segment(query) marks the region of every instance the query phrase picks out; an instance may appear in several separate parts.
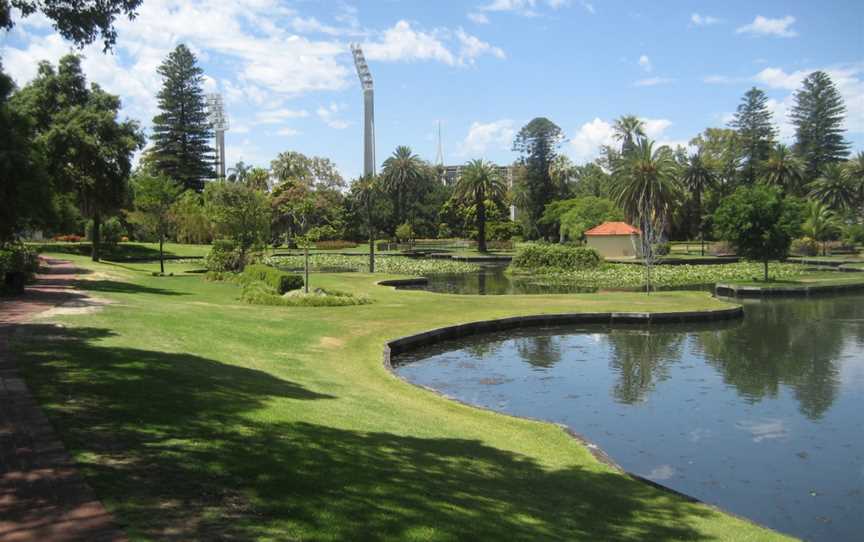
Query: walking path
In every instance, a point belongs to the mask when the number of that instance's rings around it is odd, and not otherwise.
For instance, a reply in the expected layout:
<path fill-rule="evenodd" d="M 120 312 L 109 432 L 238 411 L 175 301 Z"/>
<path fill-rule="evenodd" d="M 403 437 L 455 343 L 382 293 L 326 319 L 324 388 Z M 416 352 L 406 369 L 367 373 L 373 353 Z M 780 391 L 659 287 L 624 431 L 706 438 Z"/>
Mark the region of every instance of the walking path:
<path fill-rule="evenodd" d="M 38 313 L 83 296 L 73 289 L 76 271 L 71 262 L 60 260 L 42 260 L 42 272 L 21 297 L 0 300 L 0 542 L 126 541 L 125 536 L 79 474 L 73 461 L 19 374 L 9 346 L 10 338 L 17 328 Z"/>

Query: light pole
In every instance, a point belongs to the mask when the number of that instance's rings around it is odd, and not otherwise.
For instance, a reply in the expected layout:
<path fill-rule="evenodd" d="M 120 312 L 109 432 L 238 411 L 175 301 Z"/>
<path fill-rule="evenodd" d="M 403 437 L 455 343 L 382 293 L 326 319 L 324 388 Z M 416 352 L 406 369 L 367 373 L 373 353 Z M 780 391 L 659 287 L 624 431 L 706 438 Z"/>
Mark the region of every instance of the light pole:
<path fill-rule="evenodd" d="M 371 74 L 363 52 L 359 44 L 351 44 L 351 49 L 364 97 L 364 175 L 375 175 L 375 140 L 374 117 L 374 97 L 373 82 Z"/>
<path fill-rule="evenodd" d="M 221 179 L 225 178 L 226 169 L 225 150 L 225 133 L 229 128 L 229 123 L 227 115 L 225 114 L 223 101 L 221 95 L 216 93 L 206 95 L 208 119 L 215 132 L 216 154 L 216 169 L 217 177 Z"/>

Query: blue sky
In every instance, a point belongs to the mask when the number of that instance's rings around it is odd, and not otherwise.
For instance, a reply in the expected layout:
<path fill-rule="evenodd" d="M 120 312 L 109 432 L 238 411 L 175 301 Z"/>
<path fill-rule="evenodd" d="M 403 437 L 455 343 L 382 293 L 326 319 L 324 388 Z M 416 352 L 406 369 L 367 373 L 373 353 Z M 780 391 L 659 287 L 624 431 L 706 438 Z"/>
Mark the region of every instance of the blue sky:
<path fill-rule="evenodd" d="M 124 113 L 148 126 L 154 113 L 159 81 L 155 69 L 171 49 L 183 41 L 195 51 L 207 76 L 206 88 L 223 93 L 232 127 L 226 136 L 228 164 L 241 160 L 265 167 L 279 151 L 290 150 L 332 158 L 346 177 L 356 176 L 362 168 L 362 98 L 347 44 L 362 42 L 376 86 L 377 157 L 381 162 L 398 144 L 405 144 L 430 161 L 436 157 L 436 122 L 442 122 L 445 161 L 454 164 L 481 157 L 502 163 L 515 159 L 510 147 L 514 133 L 534 116 L 547 116 L 562 128 L 568 138 L 561 149 L 579 163 L 596 157 L 598 146 L 611 140 L 611 119 L 630 112 L 646 119 L 649 135 L 668 144 L 683 144 L 707 126 L 723 126 L 750 85 L 765 89 L 783 140 L 791 141 L 792 132 L 785 115 L 802 77 L 816 69 L 828 70 L 846 100 L 848 136 L 855 150 L 864 149 L 864 3 L 852 1 L 654 2 L 587 0 L 481 0 L 474 2 L 401 0 L 358 2 L 247 0 L 144 0 L 136 21 L 119 23 L 116 53 L 105 55 L 98 46 L 84 48 L 87 76 L 123 98 Z M 21 20 L 13 31 L 0 35 L 4 68 L 22 85 L 33 76 L 39 59 L 56 60 L 71 48 L 39 16 Z"/>

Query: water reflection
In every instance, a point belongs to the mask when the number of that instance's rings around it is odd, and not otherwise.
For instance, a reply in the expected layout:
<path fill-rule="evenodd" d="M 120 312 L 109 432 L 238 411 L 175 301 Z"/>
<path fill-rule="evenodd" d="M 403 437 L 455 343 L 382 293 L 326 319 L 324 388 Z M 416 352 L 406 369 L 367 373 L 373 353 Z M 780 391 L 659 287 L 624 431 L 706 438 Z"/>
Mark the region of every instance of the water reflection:
<path fill-rule="evenodd" d="M 538 417 L 568 425 L 605 449 L 622 467 L 783 531 L 812 540 L 853 540 L 860 532 L 864 504 L 864 296 L 849 296 L 746 303 L 744 320 L 697 325 L 554 328 L 503 333 L 439 345 L 405 357 L 398 371 L 410 380 L 439 389 L 468 402 L 514 414 Z"/>

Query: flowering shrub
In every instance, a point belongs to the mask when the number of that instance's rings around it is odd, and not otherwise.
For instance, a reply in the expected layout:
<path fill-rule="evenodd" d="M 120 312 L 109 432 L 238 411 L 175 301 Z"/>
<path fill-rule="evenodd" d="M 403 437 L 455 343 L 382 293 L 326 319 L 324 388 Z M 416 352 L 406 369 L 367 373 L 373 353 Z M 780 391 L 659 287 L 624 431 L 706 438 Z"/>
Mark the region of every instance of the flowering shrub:
<path fill-rule="evenodd" d="M 54 241 L 67 242 L 80 242 L 84 240 L 84 237 L 76 234 L 66 234 L 64 235 L 57 235 L 52 238 Z"/>

